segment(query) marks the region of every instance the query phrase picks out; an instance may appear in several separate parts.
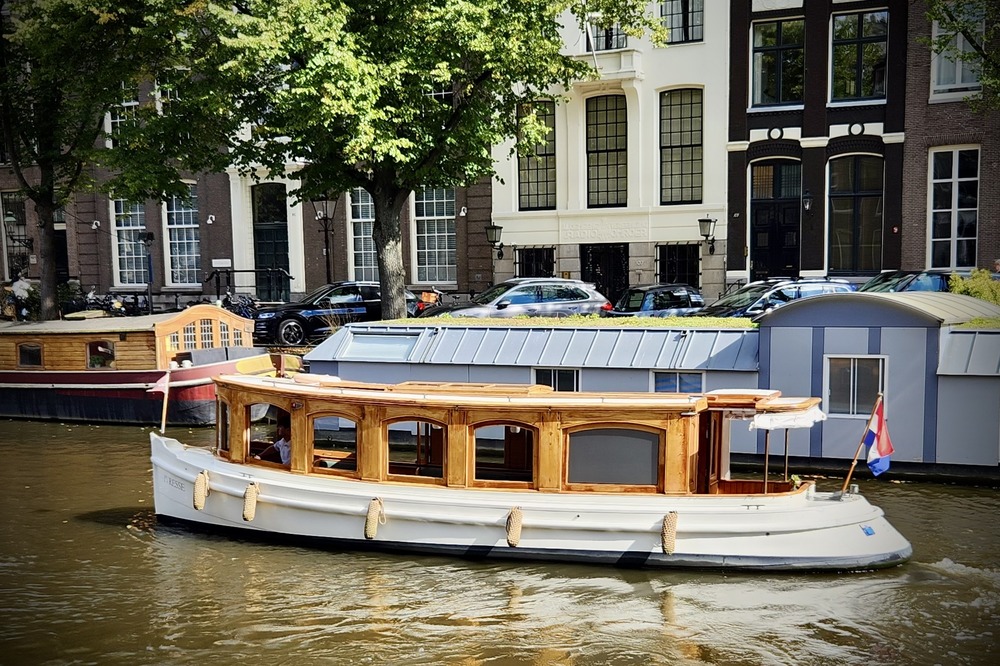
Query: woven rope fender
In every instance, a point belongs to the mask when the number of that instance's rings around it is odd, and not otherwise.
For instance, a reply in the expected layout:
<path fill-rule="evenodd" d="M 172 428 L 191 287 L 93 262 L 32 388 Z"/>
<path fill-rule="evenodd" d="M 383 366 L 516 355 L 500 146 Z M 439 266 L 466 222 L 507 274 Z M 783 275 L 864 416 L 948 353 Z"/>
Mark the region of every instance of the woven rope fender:
<path fill-rule="evenodd" d="M 370 500 L 364 528 L 364 537 L 369 540 L 375 539 L 378 526 L 386 523 L 383 500 L 377 497 Z"/>
<path fill-rule="evenodd" d="M 252 521 L 255 516 L 257 501 L 260 491 L 260 486 L 256 481 L 248 485 L 244 493 L 243 519 L 248 522 Z"/>
<path fill-rule="evenodd" d="M 208 470 L 202 470 L 196 477 L 194 485 L 193 496 L 193 508 L 199 511 L 203 510 L 205 505 L 206 499 L 210 492 L 209 479 L 209 474 Z"/>
<path fill-rule="evenodd" d="M 677 524 L 678 515 L 675 510 L 666 514 L 663 519 L 661 531 L 661 537 L 662 549 L 665 554 L 671 555 L 675 552 Z"/>
<path fill-rule="evenodd" d="M 512 508 L 507 517 L 506 524 L 506 534 L 507 542 L 510 547 L 517 547 L 520 541 L 523 521 L 523 515 L 520 507 L 516 506 Z"/>

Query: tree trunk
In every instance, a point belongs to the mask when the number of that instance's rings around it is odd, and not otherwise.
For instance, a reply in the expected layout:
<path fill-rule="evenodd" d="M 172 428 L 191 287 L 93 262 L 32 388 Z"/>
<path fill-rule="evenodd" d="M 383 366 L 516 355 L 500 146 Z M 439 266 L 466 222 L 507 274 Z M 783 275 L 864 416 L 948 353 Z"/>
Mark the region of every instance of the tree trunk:
<path fill-rule="evenodd" d="M 54 203 L 50 201 L 44 202 L 34 201 L 38 222 L 38 238 L 39 244 L 37 250 L 40 273 L 39 293 L 40 297 L 40 319 L 45 320 L 59 319 L 59 310 L 57 300 L 55 245 L 53 225 Z"/>
<path fill-rule="evenodd" d="M 375 244 L 379 269 L 382 312 L 383 319 L 401 319 L 407 316 L 405 293 L 405 273 L 402 256 L 400 218 L 402 209 L 410 194 L 410 190 L 404 190 L 387 178 L 374 180 L 366 188 L 372 196 L 374 205 L 374 217 L 372 237 Z"/>

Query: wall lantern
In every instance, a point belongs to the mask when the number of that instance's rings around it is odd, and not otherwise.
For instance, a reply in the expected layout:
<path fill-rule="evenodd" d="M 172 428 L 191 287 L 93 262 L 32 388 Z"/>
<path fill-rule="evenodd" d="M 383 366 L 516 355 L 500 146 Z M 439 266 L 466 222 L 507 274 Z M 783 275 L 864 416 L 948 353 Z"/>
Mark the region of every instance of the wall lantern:
<path fill-rule="evenodd" d="M 500 242 L 502 231 L 502 226 L 491 224 L 485 227 L 487 241 L 493 249 L 497 250 L 497 259 L 503 259 L 504 254 L 503 251 L 504 246 L 502 242 Z"/>
<path fill-rule="evenodd" d="M 802 205 L 805 212 L 809 213 L 812 208 L 813 200 L 811 194 L 807 188 L 802 195 Z"/>
<path fill-rule="evenodd" d="M 715 230 L 717 221 L 715 218 L 705 217 L 698 220 L 699 230 L 700 234 L 708 245 L 709 249 L 709 254 L 714 254 L 715 250 Z"/>

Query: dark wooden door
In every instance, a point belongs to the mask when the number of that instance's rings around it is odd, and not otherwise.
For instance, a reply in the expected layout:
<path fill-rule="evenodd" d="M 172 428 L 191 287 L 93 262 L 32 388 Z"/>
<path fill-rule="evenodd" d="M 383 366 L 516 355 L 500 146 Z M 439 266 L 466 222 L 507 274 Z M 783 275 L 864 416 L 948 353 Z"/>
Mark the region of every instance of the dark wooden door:
<path fill-rule="evenodd" d="M 801 169 L 799 162 L 783 161 L 757 164 L 752 165 L 751 227 L 750 232 L 750 280 L 757 280 L 773 277 L 794 277 L 800 275 Z"/>
<path fill-rule="evenodd" d="M 289 266 L 286 194 L 285 185 L 277 183 L 264 183 L 253 187 L 254 245 L 257 293 L 258 298 L 265 301 L 288 301 L 290 296 L 290 287 L 287 273 Z"/>

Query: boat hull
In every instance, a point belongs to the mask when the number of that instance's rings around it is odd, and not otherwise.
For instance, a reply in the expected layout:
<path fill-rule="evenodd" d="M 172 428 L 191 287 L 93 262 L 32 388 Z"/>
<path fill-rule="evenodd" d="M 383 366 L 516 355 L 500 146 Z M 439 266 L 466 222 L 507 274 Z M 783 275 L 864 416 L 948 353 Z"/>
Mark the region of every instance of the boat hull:
<path fill-rule="evenodd" d="M 484 490 L 369 482 L 237 465 L 218 458 L 206 449 L 186 447 L 176 441 L 151 432 L 155 511 L 159 516 L 211 528 L 328 541 L 351 548 L 625 566 L 779 570 L 856 570 L 893 566 L 909 559 L 912 546 L 888 522 L 881 511 L 859 495 L 837 496 L 812 490 L 780 495 L 682 496 Z M 509 543 L 508 517 L 516 506 L 523 518 L 516 546 Z M 203 470 L 208 472 L 208 491 L 201 509 L 195 509 L 196 479 Z M 676 532 L 669 535 L 675 546 L 664 548 L 663 520 L 670 512 L 677 512 Z M 245 519 L 247 487 L 254 483 L 258 489 L 250 520 Z M 373 497 L 381 499 L 384 521 L 368 515 Z M 366 538 L 366 522 L 375 529 L 372 538 Z"/>

